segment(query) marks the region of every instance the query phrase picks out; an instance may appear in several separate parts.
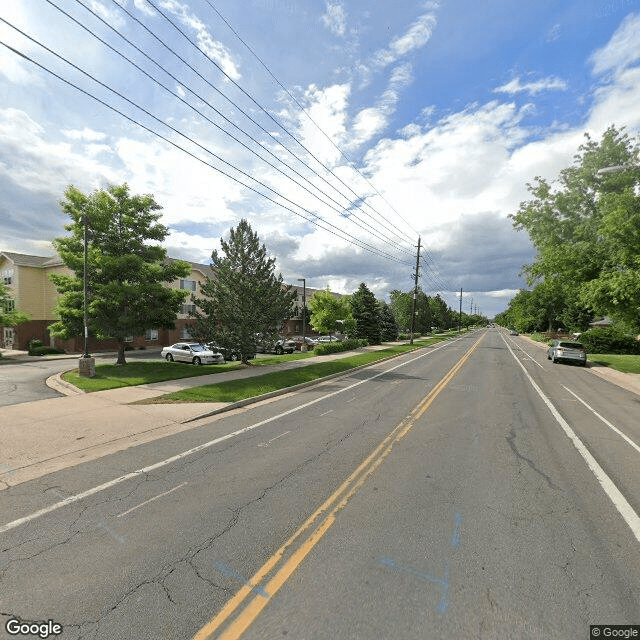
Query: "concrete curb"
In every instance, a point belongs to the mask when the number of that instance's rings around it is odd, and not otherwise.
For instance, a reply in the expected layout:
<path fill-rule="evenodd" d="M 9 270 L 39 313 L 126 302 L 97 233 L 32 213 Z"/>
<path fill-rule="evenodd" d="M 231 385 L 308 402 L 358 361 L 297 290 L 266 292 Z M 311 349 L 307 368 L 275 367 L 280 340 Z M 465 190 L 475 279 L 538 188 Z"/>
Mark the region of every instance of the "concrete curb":
<path fill-rule="evenodd" d="M 85 391 L 64 380 L 61 376 L 68 371 L 64 371 L 54 375 L 46 379 L 45 384 L 54 390 L 66 396 L 72 396 L 85 394 Z"/>

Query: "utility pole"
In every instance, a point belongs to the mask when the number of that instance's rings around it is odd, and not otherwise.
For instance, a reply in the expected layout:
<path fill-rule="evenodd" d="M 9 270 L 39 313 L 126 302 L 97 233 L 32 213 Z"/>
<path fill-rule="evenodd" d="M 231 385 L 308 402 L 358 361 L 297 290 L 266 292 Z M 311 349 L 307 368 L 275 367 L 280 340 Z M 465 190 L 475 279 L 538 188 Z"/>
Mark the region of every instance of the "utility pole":
<path fill-rule="evenodd" d="M 415 275 L 414 285 L 414 289 L 412 307 L 411 323 L 410 338 L 410 344 L 413 344 L 415 321 L 417 294 L 418 285 L 419 269 L 420 252 L 421 238 L 419 237 L 417 248 L 417 255 Z"/>
<path fill-rule="evenodd" d="M 473 313 L 473 298 L 471 298 L 470 305 L 470 315 L 474 314 Z"/>
<path fill-rule="evenodd" d="M 460 298 L 459 317 L 459 321 L 458 332 L 461 333 L 462 312 L 462 303 L 463 291 L 461 287 L 460 292 Z"/>

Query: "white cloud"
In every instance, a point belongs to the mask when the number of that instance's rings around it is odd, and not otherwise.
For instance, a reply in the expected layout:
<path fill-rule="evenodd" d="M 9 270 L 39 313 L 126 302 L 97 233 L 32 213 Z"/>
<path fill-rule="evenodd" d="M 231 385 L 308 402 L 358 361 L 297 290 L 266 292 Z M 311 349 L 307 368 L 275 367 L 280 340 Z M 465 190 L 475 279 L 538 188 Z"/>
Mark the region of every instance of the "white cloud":
<path fill-rule="evenodd" d="M 198 46 L 213 60 L 217 63 L 230 78 L 237 81 L 241 75 L 238 66 L 230 52 L 222 43 L 214 39 L 210 34 L 204 22 L 196 15 L 192 11 L 190 5 L 182 4 L 176 0 L 163 0 L 160 4 L 162 8 L 175 14 L 183 24 L 195 32 Z"/>
<path fill-rule="evenodd" d="M 591 57 L 594 73 L 599 75 L 609 71 L 618 71 L 632 64 L 640 59 L 640 14 L 629 14 L 624 20 L 606 45 L 595 52 Z"/>
<path fill-rule="evenodd" d="M 379 50 L 373 55 L 373 65 L 379 68 L 383 68 L 393 63 L 402 57 L 415 50 L 423 47 L 430 39 L 437 22 L 435 14 L 430 11 L 419 16 L 408 28 L 403 34 L 393 39 L 387 48 Z"/>
<path fill-rule="evenodd" d="M 298 129 L 305 145 L 309 149 L 313 150 L 314 155 L 324 162 L 332 164 L 338 161 L 341 154 L 322 132 L 326 133 L 333 142 L 340 147 L 344 140 L 346 132 L 348 99 L 350 94 L 351 88 L 349 83 L 332 85 L 322 89 L 314 85 L 309 86 L 304 97 L 307 112 L 322 131 L 302 113 L 298 115 Z"/>
<path fill-rule="evenodd" d="M 86 127 L 81 130 L 62 130 L 62 133 L 67 137 L 73 140 L 81 140 L 91 142 L 95 142 L 104 140 L 107 137 L 105 133 L 95 131 Z"/>
<path fill-rule="evenodd" d="M 521 83 L 520 78 L 516 77 L 509 82 L 501 86 L 494 89 L 494 93 L 505 93 L 512 95 L 524 92 L 530 95 L 535 95 L 543 91 L 552 90 L 563 90 L 567 89 L 567 84 L 564 80 L 551 76 L 537 81 Z"/>
<path fill-rule="evenodd" d="M 325 4 L 326 8 L 326 12 L 321 17 L 323 23 L 333 34 L 341 37 L 345 35 L 346 25 L 346 14 L 344 6 L 342 2 L 335 0 L 326 0 Z"/>

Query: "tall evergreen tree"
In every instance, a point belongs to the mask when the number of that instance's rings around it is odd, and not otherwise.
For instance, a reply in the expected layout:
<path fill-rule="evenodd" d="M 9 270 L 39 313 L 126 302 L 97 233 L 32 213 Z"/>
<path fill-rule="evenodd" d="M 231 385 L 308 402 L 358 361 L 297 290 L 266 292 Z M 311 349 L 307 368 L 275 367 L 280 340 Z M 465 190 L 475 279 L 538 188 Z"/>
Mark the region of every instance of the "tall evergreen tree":
<path fill-rule="evenodd" d="M 197 321 L 192 333 L 203 340 L 211 341 L 223 348 L 240 351 L 243 363 L 248 363 L 248 356 L 255 352 L 257 340 L 273 341 L 287 319 L 292 317 L 296 294 L 289 286 L 284 286 L 281 274 L 275 275 L 275 259 L 267 257 L 267 249 L 244 218 L 235 229 L 231 228 L 228 242 L 221 238 L 222 254 L 214 249 L 211 255 L 212 274 L 201 288 L 202 297 L 192 298 L 198 309 L 195 314 Z"/>
<path fill-rule="evenodd" d="M 380 333 L 381 341 L 386 342 L 397 340 L 398 334 L 398 326 L 392 311 L 390 305 L 383 301 L 379 303 Z"/>
<path fill-rule="evenodd" d="M 115 339 L 119 344 L 117 364 L 126 364 L 124 349 L 126 336 L 139 335 L 150 329 L 172 329 L 187 292 L 164 286 L 179 278 L 187 277 L 191 270 L 187 262 L 177 261 L 166 264 L 166 250 L 158 244 L 152 244 L 148 241 L 162 242 L 168 234 L 168 229 L 159 222 L 161 208 L 151 195 L 130 195 L 128 185 L 124 184 L 86 195 L 73 186 L 68 187 L 61 205 L 63 210 L 73 221 L 64 227 L 72 235 L 53 240 L 53 244 L 65 265 L 73 271 L 74 275 L 51 274 L 50 278 L 60 294 L 55 311 L 61 319 L 49 327 L 50 332 L 65 339 L 83 334 L 84 219 L 87 218 L 89 243 L 87 276 L 88 288 L 88 322 L 90 333 L 100 339 Z"/>
<path fill-rule="evenodd" d="M 351 308 L 353 316 L 356 322 L 356 329 L 355 334 L 357 338 L 363 338 L 368 340 L 369 344 L 379 344 L 381 339 L 379 307 L 374 295 L 368 288 L 365 283 L 361 283 L 358 289 L 351 297 Z"/>

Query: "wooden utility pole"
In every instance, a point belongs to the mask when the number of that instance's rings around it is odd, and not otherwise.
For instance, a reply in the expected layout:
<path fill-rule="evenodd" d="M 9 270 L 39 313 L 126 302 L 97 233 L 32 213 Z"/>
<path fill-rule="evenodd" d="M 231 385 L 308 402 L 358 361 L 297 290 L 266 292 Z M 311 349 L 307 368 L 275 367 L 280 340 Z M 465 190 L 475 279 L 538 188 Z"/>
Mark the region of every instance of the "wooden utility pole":
<path fill-rule="evenodd" d="M 410 338 L 410 344 L 413 344 L 415 323 L 416 305 L 418 285 L 419 269 L 420 252 L 421 238 L 419 237 L 417 248 L 417 257 L 415 274 L 414 289 L 412 307 L 411 323 Z"/>

